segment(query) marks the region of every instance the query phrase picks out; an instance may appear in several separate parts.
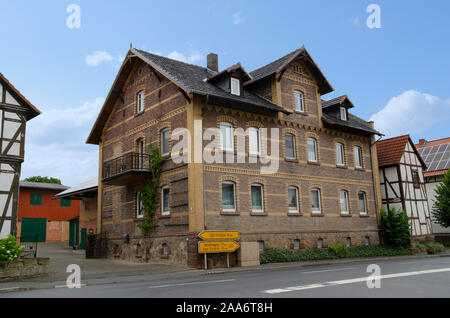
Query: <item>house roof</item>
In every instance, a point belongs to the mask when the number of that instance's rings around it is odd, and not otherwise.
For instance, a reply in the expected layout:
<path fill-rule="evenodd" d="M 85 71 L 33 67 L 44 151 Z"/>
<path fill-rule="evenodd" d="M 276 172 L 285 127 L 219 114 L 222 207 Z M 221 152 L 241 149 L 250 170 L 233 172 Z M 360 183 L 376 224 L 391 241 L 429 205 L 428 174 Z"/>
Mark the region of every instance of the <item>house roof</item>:
<path fill-rule="evenodd" d="M 319 88 L 319 93 L 323 95 L 333 91 L 333 88 L 324 75 L 318 66 L 314 61 L 308 52 L 304 47 L 298 49 L 268 64 L 249 73 L 253 79 L 244 84 L 248 85 L 264 78 L 271 75 L 280 73 L 284 72 L 290 63 L 296 60 L 301 59 L 303 60 L 310 66 L 313 73 L 318 80 Z"/>
<path fill-rule="evenodd" d="M 450 142 L 450 137 L 446 137 L 448 138 L 444 138 L 431 141 L 425 141 L 425 144 L 421 145 L 422 144 L 416 144 L 415 146 L 418 148 L 423 148 L 435 146 L 445 144 L 449 144 Z"/>
<path fill-rule="evenodd" d="M 401 159 L 405 151 L 406 145 L 408 141 L 413 148 L 423 167 L 426 168 L 426 164 L 422 159 L 416 148 L 409 135 L 404 135 L 379 141 L 376 143 L 378 159 L 378 164 L 380 167 L 393 165 L 400 164 Z"/>
<path fill-rule="evenodd" d="M 241 71 L 243 75 L 243 80 L 251 80 L 252 78 L 250 75 L 244 68 L 240 63 L 237 63 L 220 72 L 218 72 L 210 77 L 208 79 L 209 82 L 211 82 L 215 79 L 227 73 L 229 73 L 235 71 Z"/>
<path fill-rule="evenodd" d="M 382 134 L 371 127 L 368 122 L 354 115 L 349 113 L 346 121 L 339 119 L 336 114 L 332 113 L 327 113 L 325 110 L 322 115 L 322 119 L 325 124 L 333 127 L 337 127 L 346 129 L 350 131 L 355 131 L 366 134 L 371 135 L 375 134 L 381 136 Z"/>
<path fill-rule="evenodd" d="M 327 101 L 323 100 L 322 101 L 322 108 L 327 108 L 338 105 L 341 105 L 347 108 L 353 108 L 354 106 L 352 102 L 350 100 L 347 95 L 343 95 L 338 97 L 337 97 Z"/>
<path fill-rule="evenodd" d="M 37 116 L 41 113 L 30 101 L 21 94 L 19 90 L 14 87 L 2 73 L 0 73 L 0 82 L 1 82 L 5 83 L 3 84 L 9 87 L 15 97 L 19 99 L 25 107 L 29 110 L 26 115 L 26 119 L 29 120 Z"/>
<path fill-rule="evenodd" d="M 442 170 L 428 171 L 424 172 L 424 176 L 426 177 L 437 176 L 444 175 L 448 170 L 449 169 L 446 169 Z"/>
<path fill-rule="evenodd" d="M 242 107 L 250 107 L 253 111 L 273 114 L 279 112 L 290 113 L 272 102 L 249 91 L 250 90 L 244 89 L 241 96 L 234 95 L 209 82 L 207 79 L 219 74 L 206 68 L 178 61 L 137 49 L 131 48 L 124 61 L 105 102 L 87 140 L 87 143 L 98 144 L 101 132 L 107 120 L 107 116 L 113 109 L 115 100 L 120 94 L 120 90 L 125 80 L 121 73 L 125 73 L 131 69 L 129 60 L 134 57 L 138 57 L 164 76 L 173 82 L 178 86 L 187 94 L 197 94 L 209 97 L 209 103 L 214 104 L 227 103 L 228 106 L 240 109 Z"/>
<path fill-rule="evenodd" d="M 22 188 L 31 188 L 44 189 L 51 190 L 62 191 L 68 189 L 69 189 L 69 187 L 64 185 L 55 184 L 47 183 L 29 182 L 25 181 L 20 181 L 19 183 L 19 187 Z"/>
<path fill-rule="evenodd" d="M 441 175 L 445 174 L 448 169 L 450 169 L 450 137 L 429 141 L 422 139 L 419 142 L 416 146 L 423 159 L 428 167 L 427 171 L 423 174 L 426 176 L 432 176 Z"/>
<path fill-rule="evenodd" d="M 88 192 L 96 191 L 98 188 L 98 177 L 94 177 L 94 178 L 88 180 L 66 190 L 55 195 L 56 198 L 68 198 L 75 195 L 81 195 Z"/>

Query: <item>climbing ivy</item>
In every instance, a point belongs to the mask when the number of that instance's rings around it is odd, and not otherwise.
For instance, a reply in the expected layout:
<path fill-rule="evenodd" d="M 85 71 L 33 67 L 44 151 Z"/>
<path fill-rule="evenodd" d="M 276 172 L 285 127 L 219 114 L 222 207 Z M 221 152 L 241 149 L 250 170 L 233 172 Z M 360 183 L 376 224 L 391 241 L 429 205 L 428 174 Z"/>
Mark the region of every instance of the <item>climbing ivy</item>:
<path fill-rule="evenodd" d="M 146 236 L 153 225 L 153 218 L 159 198 L 159 183 L 162 166 L 165 160 L 165 158 L 161 156 L 158 149 L 154 146 L 150 144 L 149 149 L 150 156 L 149 161 L 149 169 L 152 174 L 152 178 L 144 187 L 141 191 L 141 200 L 143 205 L 144 211 L 144 220 L 137 225 L 143 232 Z"/>

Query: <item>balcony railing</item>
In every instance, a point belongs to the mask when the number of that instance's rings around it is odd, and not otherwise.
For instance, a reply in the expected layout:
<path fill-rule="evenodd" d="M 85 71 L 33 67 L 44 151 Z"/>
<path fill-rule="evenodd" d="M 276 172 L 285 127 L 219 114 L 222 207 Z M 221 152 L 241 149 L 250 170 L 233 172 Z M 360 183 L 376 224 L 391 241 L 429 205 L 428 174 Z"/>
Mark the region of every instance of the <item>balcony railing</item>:
<path fill-rule="evenodd" d="M 108 184 L 115 185 L 126 185 L 132 183 L 134 178 L 134 184 L 142 180 L 140 179 L 147 177 L 150 173 L 149 168 L 149 164 L 150 156 L 147 154 L 132 153 L 128 153 L 122 156 L 108 161 L 103 164 L 103 182 Z"/>

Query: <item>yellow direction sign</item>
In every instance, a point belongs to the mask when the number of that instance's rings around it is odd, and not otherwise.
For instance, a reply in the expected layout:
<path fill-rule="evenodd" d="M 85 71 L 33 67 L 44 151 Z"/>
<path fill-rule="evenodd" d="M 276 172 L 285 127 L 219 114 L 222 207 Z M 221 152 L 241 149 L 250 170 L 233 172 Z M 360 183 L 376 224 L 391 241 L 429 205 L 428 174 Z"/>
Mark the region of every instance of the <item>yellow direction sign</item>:
<path fill-rule="evenodd" d="M 199 253 L 231 253 L 235 251 L 239 248 L 239 244 L 233 241 L 222 241 L 212 242 L 202 241 L 198 243 L 198 247 Z"/>
<path fill-rule="evenodd" d="M 237 231 L 204 231 L 199 234 L 199 238 L 206 240 L 235 240 L 239 239 L 239 232 Z"/>

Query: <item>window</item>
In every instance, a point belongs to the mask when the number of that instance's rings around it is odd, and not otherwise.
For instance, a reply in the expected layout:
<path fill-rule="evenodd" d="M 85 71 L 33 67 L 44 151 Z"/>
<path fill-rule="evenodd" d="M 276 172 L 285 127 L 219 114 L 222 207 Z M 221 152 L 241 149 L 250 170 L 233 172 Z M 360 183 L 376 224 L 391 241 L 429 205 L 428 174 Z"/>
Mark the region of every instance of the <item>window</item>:
<path fill-rule="evenodd" d="M 344 146 L 342 143 L 341 143 L 336 143 L 336 155 L 337 165 L 341 166 L 345 166 Z"/>
<path fill-rule="evenodd" d="M 294 239 L 294 249 L 300 249 L 300 240 L 296 239 L 295 241 Z"/>
<path fill-rule="evenodd" d="M 340 191 L 340 206 L 341 214 L 349 214 L 348 194 L 348 192 L 344 190 Z"/>
<path fill-rule="evenodd" d="M 233 127 L 231 123 L 222 122 L 224 123 L 220 123 L 221 144 L 221 149 L 224 150 L 229 151 L 233 151 L 234 149 Z"/>
<path fill-rule="evenodd" d="M 223 182 L 222 185 L 222 210 L 226 212 L 233 212 L 236 210 L 235 201 L 235 183 L 231 182 Z"/>
<path fill-rule="evenodd" d="M 143 218 L 144 216 L 143 201 L 142 203 L 141 197 L 141 193 L 139 192 L 137 192 L 136 197 L 136 214 L 137 218 Z"/>
<path fill-rule="evenodd" d="M 370 239 L 367 235 L 364 240 L 365 244 L 365 246 L 369 246 L 370 244 Z"/>
<path fill-rule="evenodd" d="M 264 241 L 258 241 L 259 251 L 262 252 L 263 252 L 265 248 L 264 245 Z"/>
<path fill-rule="evenodd" d="M 250 154 L 255 155 L 259 155 L 260 153 L 261 144 L 260 139 L 260 132 L 258 128 L 252 127 L 250 128 L 249 129 L 249 150 Z"/>
<path fill-rule="evenodd" d="M 319 249 L 323 248 L 323 239 L 321 238 L 320 237 L 317 241 L 317 248 Z"/>
<path fill-rule="evenodd" d="M 286 153 L 286 158 L 291 159 L 296 159 L 296 153 L 295 136 L 292 134 L 287 134 L 285 135 Z"/>
<path fill-rule="evenodd" d="M 299 212 L 298 201 L 298 188 L 296 187 L 289 187 L 288 190 L 289 213 L 297 213 Z"/>
<path fill-rule="evenodd" d="M 31 196 L 30 201 L 30 205 L 38 206 L 42 205 L 42 194 L 40 194 L 32 193 Z"/>
<path fill-rule="evenodd" d="M 60 206 L 63 207 L 71 207 L 71 201 L 72 200 L 68 199 L 61 198 L 60 201 Z"/>
<path fill-rule="evenodd" d="M 143 169 L 144 155 L 143 157 L 144 151 L 144 143 L 143 139 L 139 139 L 137 142 L 138 154 L 138 169 L 141 170 Z"/>
<path fill-rule="evenodd" d="M 321 208 L 320 189 L 316 188 L 315 188 L 311 190 L 312 212 L 312 213 L 316 213 L 320 214 L 321 212 Z"/>
<path fill-rule="evenodd" d="M 263 212 L 264 209 L 263 204 L 263 186 L 259 184 L 253 184 L 251 185 L 252 205 L 252 212 Z"/>
<path fill-rule="evenodd" d="M 240 80 L 232 77 L 231 80 L 231 94 L 236 95 L 241 95 L 240 90 Z"/>
<path fill-rule="evenodd" d="M 140 91 L 137 95 L 136 108 L 136 113 L 139 113 L 143 112 L 144 108 L 144 91 Z"/>
<path fill-rule="evenodd" d="M 420 180 L 419 176 L 418 171 L 412 171 L 412 179 L 414 188 L 420 188 Z"/>
<path fill-rule="evenodd" d="M 358 195 L 359 206 L 360 214 L 367 214 L 367 209 L 366 196 L 365 192 L 359 192 Z"/>
<path fill-rule="evenodd" d="M 347 119 L 347 109 L 344 107 L 340 107 L 340 114 L 341 120 L 342 120 L 346 121 Z"/>
<path fill-rule="evenodd" d="M 361 147 L 357 146 L 354 146 L 354 153 L 355 167 L 358 168 L 362 168 L 362 152 Z"/>
<path fill-rule="evenodd" d="M 304 96 L 302 92 L 298 91 L 294 91 L 295 107 L 295 111 L 300 112 L 304 112 Z"/>
<path fill-rule="evenodd" d="M 163 256 L 168 256 L 169 252 L 168 245 L 165 243 L 163 243 L 162 246 L 162 252 Z"/>
<path fill-rule="evenodd" d="M 166 128 L 161 131 L 161 152 L 162 156 L 165 156 L 169 154 L 169 130 L 170 129 Z"/>
<path fill-rule="evenodd" d="M 307 142 L 308 146 L 308 161 L 311 162 L 317 162 L 317 144 L 315 139 L 313 138 L 308 138 Z"/>
<path fill-rule="evenodd" d="M 164 186 L 162 189 L 162 196 L 161 194 L 162 200 L 162 215 L 169 215 L 170 213 L 170 200 L 169 193 L 170 195 L 170 190 L 169 186 Z"/>
<path fill-rule="evenodd" d="M 348 237 L 346 239 L 346 246 L 350 248 L 351 246 L 351 239 L 352 238 Z"/>

